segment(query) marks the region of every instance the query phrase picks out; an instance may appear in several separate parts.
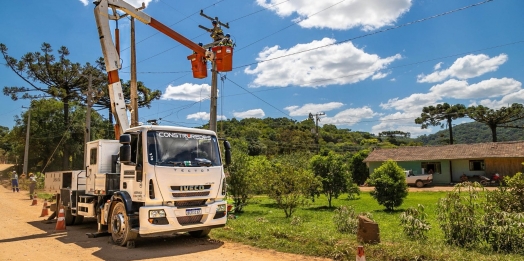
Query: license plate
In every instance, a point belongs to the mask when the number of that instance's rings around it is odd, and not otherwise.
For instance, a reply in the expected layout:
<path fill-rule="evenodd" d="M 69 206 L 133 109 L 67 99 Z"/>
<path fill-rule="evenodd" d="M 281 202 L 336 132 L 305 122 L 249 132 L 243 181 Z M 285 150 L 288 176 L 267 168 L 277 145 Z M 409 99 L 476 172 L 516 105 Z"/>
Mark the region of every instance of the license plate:
<path fill-rule="evenodd" d="M 199 208 L 195 208 L 197 209 L 186 209 L 186 216 L 197 215 L 198 215 L 202 213 L 202 210 Z"/>

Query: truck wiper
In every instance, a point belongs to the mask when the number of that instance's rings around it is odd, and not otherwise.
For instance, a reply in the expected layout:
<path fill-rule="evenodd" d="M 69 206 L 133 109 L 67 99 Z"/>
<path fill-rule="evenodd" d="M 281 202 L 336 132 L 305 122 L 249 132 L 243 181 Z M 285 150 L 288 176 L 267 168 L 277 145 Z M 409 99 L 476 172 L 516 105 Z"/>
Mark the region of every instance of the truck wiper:
<path fill-rule="evenodd" d="M 203 158 L 195 158 L 195 160 L 199 166 L 205 166 L 209 167 L 212 166 L 212 162 L 210 160 Z"/>

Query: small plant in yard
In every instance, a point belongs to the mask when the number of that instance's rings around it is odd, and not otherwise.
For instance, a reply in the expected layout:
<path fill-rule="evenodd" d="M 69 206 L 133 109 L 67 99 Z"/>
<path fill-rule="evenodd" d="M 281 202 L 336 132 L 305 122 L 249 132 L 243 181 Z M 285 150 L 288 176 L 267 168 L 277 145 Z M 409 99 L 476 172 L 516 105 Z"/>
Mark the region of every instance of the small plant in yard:
<path fill-rule="evenodd" d="M 376 188 L 370 193 L 372 197 L 376 199 L 379 204 L 384 206 L 388 211 L 392 211 L 396 207 L 400 206 L 408 194 L 408 187 L 406 181 L 405 175 L 402 168 L 399 167 L 396 162 L 389 160 L 385 162 L 372 173 L 367 183 L 368 183 Z"/>
<path fill-rule="evenodd" d="M 358 226 L 358 216 L 360 215 L 365 216 L 372 219 L 372 215 L 369 213 L 363 213 L 357 214 L 352 206 L 341 206 L 335 210 L 332 219 L 334 223 L 337 230 L 342 233 L 356 233 Z"/>
<path fill-rule="evenodd" d="M 400 224 L 403 228 L 404 234 L 411 239 L 418 240 L 423 240 L 427 239 L 427 233 L 431 228 L 430 224 L 426 219 L 427 215 L 424 211 L 424 206 L 420 204 L 416 207 L 410 207 L 404 212 L 400 215 Z"/>
<path fill-rule="evenodd" d="M 441 229 L 443 230 L 445 239 L 448 244 L 464 247 L 472 247 L 480 243 L 480 237 L 484 232 L 481 225 L 481 215 L 482 205 L 479 199 L 479 193 L 482 187 L 479 183 L 461 183 L 456 185 L 454 190 L 448 193 L 446 197 L 440 199 L 437 204 L 437 214 Z"/>
<path fill-rule="evenodd" d="M 290 224 L 293 226 L 297 226 L 302 224 L 303 222 L 301 218 L 297 216 L 293 216 Z"/>

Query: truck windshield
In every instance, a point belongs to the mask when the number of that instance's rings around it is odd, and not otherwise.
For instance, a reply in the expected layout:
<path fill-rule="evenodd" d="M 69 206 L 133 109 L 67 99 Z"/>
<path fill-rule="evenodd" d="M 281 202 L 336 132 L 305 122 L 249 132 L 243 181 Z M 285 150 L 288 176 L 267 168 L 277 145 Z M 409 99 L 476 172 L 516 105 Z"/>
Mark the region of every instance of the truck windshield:
<path fill-rule="evenodd" d="M 186 133 L 163 131 L 148 131 L 147 136 L 147 153 L 149 163 L 153 165 L 189 167 L 216 166 L 221 166 L 217 137 L 209 135 Z"/>

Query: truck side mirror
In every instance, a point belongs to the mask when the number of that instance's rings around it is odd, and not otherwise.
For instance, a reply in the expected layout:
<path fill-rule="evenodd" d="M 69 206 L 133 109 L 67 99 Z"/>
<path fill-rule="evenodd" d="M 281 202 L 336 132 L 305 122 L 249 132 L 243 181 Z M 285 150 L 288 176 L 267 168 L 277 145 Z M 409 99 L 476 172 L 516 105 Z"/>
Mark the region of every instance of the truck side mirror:
<path fill-rule="evenodd" d="M 225 157 L 226 165 L 227 165 L 231 164 L 231 146 L 229 142 L 228 141 L 224 141 L 225 153 Z"/>
<path fill-rule="evenodd" d="M 131 162 L 131 146 L 128 144 L 123 144 L 120 148 L 120 154 L 119 152 L 120 158 L 120 162 L 126 164 Z"/>

